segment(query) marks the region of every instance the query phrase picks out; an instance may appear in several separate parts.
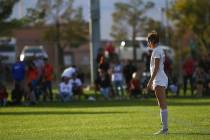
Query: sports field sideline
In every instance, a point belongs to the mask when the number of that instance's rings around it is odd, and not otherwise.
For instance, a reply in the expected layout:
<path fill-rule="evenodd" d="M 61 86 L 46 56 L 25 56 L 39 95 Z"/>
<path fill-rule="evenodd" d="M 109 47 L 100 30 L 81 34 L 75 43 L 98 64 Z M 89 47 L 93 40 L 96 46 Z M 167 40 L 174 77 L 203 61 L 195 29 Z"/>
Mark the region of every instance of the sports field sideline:
<path fill-rule="evenodd" d="M 155 99 L 131 100 L 117 101 L 74 101 L 70 103 L 61 103 L 57 102 L 49 103 L 42 103 L 36 106 L 0 107 L 0 140 L 46 140 L 50 139 L 55 140 L 61 140 L 65 139 L 70 140 L 158 140 L 162 139 L 173 140 L 210 140 L 210 98 L 168 98 L 169 120 L 169 134 L 166 136 L 156 136 L 152 134 L 161 128 L 159 117 L 159 109 L 156 103 Z"/>

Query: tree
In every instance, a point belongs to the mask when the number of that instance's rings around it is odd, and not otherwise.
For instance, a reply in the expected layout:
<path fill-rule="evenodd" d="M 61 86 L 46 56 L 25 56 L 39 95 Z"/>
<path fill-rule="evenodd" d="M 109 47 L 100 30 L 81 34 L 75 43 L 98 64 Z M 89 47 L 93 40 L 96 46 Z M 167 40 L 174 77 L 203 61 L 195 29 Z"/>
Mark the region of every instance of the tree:
<path fill-rule="evenodd" d="M 13 19 L 15 20 L 8 20 L 8 19 L 10 16 L 12 12 L 14 5 L 19 1 L 17 0 L 0 0 L 0 36 L 1 36 L 9 35 L 10 34 L 12 29 L 21 25 L 22 25 L 22 21 L 17 20 Z"/>
<path fill-rule="evenodd" d="M 172 27 L 163 25 L 164 24 L 160 22 L 162 21 L 157 21 L 151 18 L 147 18 L 146 20 L 142 21 L 142 26 L 141 26 L 143 34 L 147 34 L 149 32 L 154 31 L 152 30 L 157 31 L 158 35 L 159 33 L 160 39 L 160 43 L 163 44 L 170 45 L 170 46 L 172 45 L 170 41 L 169 44 L 167 44 L 168 40 L 172 40 L 173 32 L 173 31 Z M 169 38 L 166 37 L 166 31 L 169 36 Z"/>
<path fill-rule="evenodd" d="M 1 23 L 2 21 L 6 21 L 4 20 L 9 18 L 8 17 L 11 15 L 13 8 L 13 7 L 16 3 L 17 2 L 19 1 L 17 0 L 0 0 L 0 19 Z"/>
<path fill-rule="evenodd" d="M 172 3 L 172 4 L 168 11 L 168 16 L 173 22 L 177 30 L 177 31 L 181 31 L 179 33 L 180 38 L 182 36 L 184 32 L 192 32 L 195 36 L 197 42 L 201 48 L 204 48 L 204 53 L 206 49 L 210 50 L 210 39 L 209 41 L 210 35 L 210 1 L 208 0 L 190 0 L 192 1 L 186 0 L 180 0 L 182 1 L 177 1 L 174 3 Z"/>
<path fill-rule="evenodd" d="M 149 2 L 145 3 L 141 0 L 130 0 L 129 3 L 127 3 L 119 2 L 115 3 L 115 10 L 113 14 L 112 13 L 113 22 L 111 35 L 114 39 L 119 41 L 119 39 L 129 39 L 129 32 L 131 29 L 132 42 L 134 48 L 133 51 L 134 61 L 136 61 L 136 43 L 135 39 L 138 33 L 140 32 L 141 22 L 147 18 L 144 16 L 145 12 L 154 6 L 154 4 L 153 2 Z"/>
<path fill-rule="evenodd" d="M 63 44 L 67 44 L 69 46 L 77 47 L 81 45 L 83 43 L 88 40 L 88 25 L 86 21 L 84 21 L 82 13 L 82 8 L 80 7 L 76 8 L 73 6 L 74 0 L 57 0 L 53 1 L 49 0 L 38 0 L 37 2 L 37 6 L 33 9 L 28 9 L 29 13 L 27 16 L 33 25 L 39 24 L 43 25 L 48 23 L 50 27 L 48 31 L 46 31 L 45 35 L 45 39 L 50 42 L 54 42 L 58 48 L 59 52 L 59 64 L 63 65 Z"/>

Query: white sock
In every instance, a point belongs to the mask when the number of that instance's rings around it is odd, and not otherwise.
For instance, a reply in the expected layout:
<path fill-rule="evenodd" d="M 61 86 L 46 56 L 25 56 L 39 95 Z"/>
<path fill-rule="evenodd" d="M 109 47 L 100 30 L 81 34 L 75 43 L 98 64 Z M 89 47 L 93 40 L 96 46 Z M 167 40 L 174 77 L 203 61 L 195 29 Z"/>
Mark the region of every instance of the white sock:
<path fill-rule="evenodd" d="M 162 129 L 164 130 L 168 129 L 168 110 L 166 109 L 162 109 L 164 110 L 160 110 L 161 124 L 162 122 Z"/>

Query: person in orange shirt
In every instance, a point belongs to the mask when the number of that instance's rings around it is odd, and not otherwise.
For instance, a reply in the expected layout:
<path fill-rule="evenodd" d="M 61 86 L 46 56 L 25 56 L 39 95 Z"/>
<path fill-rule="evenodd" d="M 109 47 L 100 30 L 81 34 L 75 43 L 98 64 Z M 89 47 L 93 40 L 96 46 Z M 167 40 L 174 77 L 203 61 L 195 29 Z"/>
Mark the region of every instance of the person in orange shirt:
<path fill-rule="evenodd" d="M 38 75 L 38 71 L 34 63 L 32 61 L 29 65 L 26 75 L 27 75 L 27 84 L 29 88 L 30 91 L 28 97 L 27 95 L 28 100 L 29 98 L 30 104 L 34 104 L 36 103 L 35 90 L 37 85 Z"/>
<path fill-rule="evenodd" d="M 45 101 L 48 95 L 49 95 L 50 100 L 52 101 L 53 99 L 52 87 L 53 73 L 53 69 L 52 65 L 48 63 L 48 59 L 47 58 L 43 59 L 45 60 L 45 64 L 43 70 L 44 90 L 45 94 L 44 92 L 44 99 Z"/>

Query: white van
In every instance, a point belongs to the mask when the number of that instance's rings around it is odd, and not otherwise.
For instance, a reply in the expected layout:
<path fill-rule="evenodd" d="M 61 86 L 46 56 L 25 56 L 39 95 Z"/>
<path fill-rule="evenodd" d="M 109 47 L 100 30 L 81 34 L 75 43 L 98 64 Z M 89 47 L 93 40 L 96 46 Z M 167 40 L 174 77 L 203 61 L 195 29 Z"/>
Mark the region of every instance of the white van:
<path fill-rule="evenodd" d="M 116 48 L 116 52 L 121 60 L 125 60 L 127 59 L 132 60 L 134 59 L 133 54 L 133 52 L 132 41 L 122 41 L 119 47 Z M 137 37 L 136 40 L 138 44 L 138 47 L 136 49 L 136 54 L 137 60 L 143 60 L 145 55 L 149 52 L 150 48 L 147 47 L 147 38 L 145 37 Z M 166 52 L 171 59 L 175 58 L 174 57 L 174 51 L 171 47 L 164 45 L 160 45 L 162 44 L 158 45 L 161 46 Z"/>
<path fill-rule="evenodd" d="M 44 49 L 44 47 L 42 46 L 25 46 L 21 52 L 20 57 L 20 61 L 24 61 L 34 57 L 37 57 L 48 58 L 48 55 Z"/>

